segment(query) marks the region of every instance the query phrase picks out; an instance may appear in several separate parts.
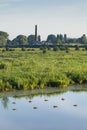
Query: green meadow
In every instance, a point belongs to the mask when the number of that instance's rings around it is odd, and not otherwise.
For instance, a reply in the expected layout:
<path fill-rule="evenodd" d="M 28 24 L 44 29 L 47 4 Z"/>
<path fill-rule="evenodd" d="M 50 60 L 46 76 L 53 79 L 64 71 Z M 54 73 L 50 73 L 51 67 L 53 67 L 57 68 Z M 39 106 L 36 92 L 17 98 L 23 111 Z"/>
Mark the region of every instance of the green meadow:
<path fill-rule="evenodd" d="M 60 51 L 62 50 L 53 51 L 53 49 L 49 50 L 43 51 L 39 49 L 27 49 L 21 50 L 21 48 L 17 49 L 15 49 L 8 51 L 4 50 L 4 52 L 1 48 L 0 53 L 0 91 L 8 91 L 17 89 L 18 90 L 28 90 L 37 88 L 54 87 L 59 87 L 57 88 L 63 87 L 67 87 L 71 84 L 80 84 L 87 83 L 87 51 L 82 49 L 78 50 L 73 49 L 69 49 L 69 51 L 64 51 L 66 50 Z"/>

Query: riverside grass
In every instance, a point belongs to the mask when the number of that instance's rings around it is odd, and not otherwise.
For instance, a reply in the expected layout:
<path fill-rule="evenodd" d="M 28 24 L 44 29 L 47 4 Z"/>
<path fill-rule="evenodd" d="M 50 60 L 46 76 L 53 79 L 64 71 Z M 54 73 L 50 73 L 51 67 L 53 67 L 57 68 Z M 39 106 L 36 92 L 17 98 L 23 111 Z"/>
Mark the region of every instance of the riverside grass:
<path fill-rule="evenodd" d="M 38 88 L 44 88 L 49 86 L 54 87 L 67 87 L 68 85 L 78 83 L 78 84 L 87 83 L 87 51 L 79 50 L 77 51 L 71 48 L 67 54 L 66 51 L 59 51 L 61 50 L 55 51 L 51 50 L 47 50 L 46 53 L 43 53 L 43 51 L 39 49 L 26 49 L 25 51 L 21 51 L 21 49 L 16 49 L 13 51 L 0 51 L 0 91 L 7 91 L 15 89 L 20 90 L 28 90 Z"/>

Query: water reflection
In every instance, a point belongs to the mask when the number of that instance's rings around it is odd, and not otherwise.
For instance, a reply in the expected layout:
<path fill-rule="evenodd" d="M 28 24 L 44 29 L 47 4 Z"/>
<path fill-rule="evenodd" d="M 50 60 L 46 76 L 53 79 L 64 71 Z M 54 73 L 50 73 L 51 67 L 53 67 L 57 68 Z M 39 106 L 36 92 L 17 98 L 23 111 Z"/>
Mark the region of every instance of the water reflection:
<path fill-rule="evenodd" d="M 44 101 L 46 102 L 50 101 L 46 98 L 48 97 L 60 95 L 63 95 L 64 93 L 71 92 L 77 92 L 75 93 L 79 92 L 79 93 L 83 91 L 83 92 L 87 92 L 87 85 L 83 86 L 78 86 L 80 85 L 76 86 L 72 86 L 68 88 L 61 89 L 55 88 L 42 89 L 38 90 L 24 91 L 18 91 L 14 92 L 2 93 L 0 94 L 1 100 L 1 102 L 4 108 L 7 109 L 8 109 L 9 103 L 9 97 L 13 97 L 16 101 L 16 99 L 20 99 L 24 97 L 27 101 L 28 100 L 29 103 L 32 103 L 34 97 L 38 97 L 38 96 L 42 97 L 45 96 Z M 60 99 L 63 101 L 66 99 L 63 97 Z M 13 100 L 12 104 L 16 104 L 15 100 L 14 102 Z"/>
<path fill-rule="evenodd" d="M 27 99 L 33 100 L 31 99 L 35 96 L 39 96 L 38 95 L 42 97 L 44 95 L 50 97 L 51 95 L 55 95 L 59 94 L 57 95 L 62 94 L 68 91 L 68 88 L 63 89 L 53 88 L 49 88 L 47 89 L 41 89 L 37 90 L 36 88 L 36 90 L 24 91 L 18 91 L 14 92 L 2 93 L 1 92 L 0 97 L 6 96 L 7 97 L 14 97 L 16 100 L 16 98 L 20 98 L 25 97 Z"/>
<path fill-rule="evenodd" d="M 87 128 L 87 111 L 86 113 L 87 107 L 86 101 L 87 97 L 87 88 L 80 90 L 83 88 L 77 89 L 82 91 L 78 92 L 74 92 L 75 88 L 73 87 L 70 89 L 60 89 L 60 90 L 56 88 L 50 89 L 41 90 L 27 91 L 26 92 L 22 91 L 18 92 L 20 91 L 15 92 L 2 94 L 2 96 L 0 104 L 0 130 L 6 130 L 7 128 L 10 130 L 25 130 L 23 129 L 30 130 L 74 130 L 86 130 Z M 9 109 L 8 110 L 4 110 L 8 107 L 9 105 Z M 1 93 L 0 95 L 1 97 Z"/>
<path fill-rule="evenodd" d="M 4 109 L 8 109 L 9 102 L 9 98 L 5 96 L 1 98 L 1 102 L 4 108 Z"/>

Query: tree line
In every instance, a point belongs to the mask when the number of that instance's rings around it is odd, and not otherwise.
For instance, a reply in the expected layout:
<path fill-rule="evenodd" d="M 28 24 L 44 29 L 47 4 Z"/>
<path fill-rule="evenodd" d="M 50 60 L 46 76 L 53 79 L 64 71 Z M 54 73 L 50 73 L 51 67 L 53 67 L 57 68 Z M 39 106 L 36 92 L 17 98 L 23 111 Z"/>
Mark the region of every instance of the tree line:
<path fill-rule="evenodd" d="M 37 39 L 37 41 L 35 41 L 35 35 L 32 35 L 32 34 L 28 36 L 23 35 L 19 35 L 15 38 L 12 40 L 9 39 L 9 34 L 6 32 L 0 31 L 0 46 L 8 46 L 6 45 L 11 46 L 17 46 L 21 45 L 19 46 L 26 45 L 31 45 L 31 46 L 35 44 L 43 44 L 43 40 L 42 42 L 41 37 L 40 34 Z M 44 41 L 44 43 L 48 43 L 52 45 L 58 45 L 67 44 L 65 43 L 69 44 L 73 43 L 77 44 L 75 43 L 79 44 L 77 43 L 83 44 L 87 44 L 87 38 L 85 34 L 84 33 L 81 37 L 77 38 L 71 38 L 67 37 L 67 34 L 61 35 L 63 34 L 57 34 L 57 36 L 53 34 L 49 34 L 51 35 L 48 35 L 46 41 Z"/>
<path fill-rule="evenodd" d="M 47 42 L 50 42 L 54 44 L 62 44 L 66 43 L 71 44 L 69 43 L 74 43 L 87 44 L 87 38 L 85 34 L 82 34 L 84 35 L 79 38 L 69 38 L 68 39 L 67 34 L 61 35 L 63 34 L 59 34 L 56 36 L 52 34 L 50 35 L 48 35 L 47 40 Z"/>

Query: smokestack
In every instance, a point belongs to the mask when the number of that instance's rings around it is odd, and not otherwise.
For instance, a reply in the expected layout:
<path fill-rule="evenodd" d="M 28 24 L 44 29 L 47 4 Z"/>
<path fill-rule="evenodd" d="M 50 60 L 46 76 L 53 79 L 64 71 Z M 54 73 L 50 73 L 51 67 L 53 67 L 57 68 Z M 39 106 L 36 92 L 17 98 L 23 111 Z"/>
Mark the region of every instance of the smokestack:
<path fill-rule="evenodd" d="M 37 36 L 37 25 L 35 25 L 35 42 L 37 42 L 38 41 Z"/>

